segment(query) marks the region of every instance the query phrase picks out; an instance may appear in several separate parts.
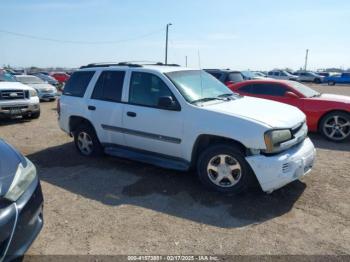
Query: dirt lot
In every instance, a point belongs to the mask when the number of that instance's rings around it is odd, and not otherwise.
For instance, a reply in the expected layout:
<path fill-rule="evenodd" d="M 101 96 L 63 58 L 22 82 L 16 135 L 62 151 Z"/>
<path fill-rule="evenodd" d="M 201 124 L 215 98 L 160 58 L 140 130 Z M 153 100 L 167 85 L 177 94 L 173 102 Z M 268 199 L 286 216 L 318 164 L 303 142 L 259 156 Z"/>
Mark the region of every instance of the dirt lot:
<path fill-rule="evenodd" d="M 209 192 L 200 185 L 193 174 L 171 171 L 135 162 L 108 157 L 96 159 L 89 159 L 82 157 L 76 152 L 71 139 L 58 128 L 55 103 L 43 103 L 41 118 L 32 122 L 16 121 L 7 121 L 0 124 L 0 136 L 19 149 L 37 165 L 42 184 L 45 200 L 45 227 L 29 251 L 30 254 L 214 254 L 350 254 L 350 143 L 336 144 L 328 142 L 317 135 L 310 135 L 317 148 L 317 161 L 312 173 L 301 181 L 295 182 L 269 195 L 254 189 L 237 197 L 229 197 Z M 319 91 L 350 95 L 350 87 L 315 86 Z"/>

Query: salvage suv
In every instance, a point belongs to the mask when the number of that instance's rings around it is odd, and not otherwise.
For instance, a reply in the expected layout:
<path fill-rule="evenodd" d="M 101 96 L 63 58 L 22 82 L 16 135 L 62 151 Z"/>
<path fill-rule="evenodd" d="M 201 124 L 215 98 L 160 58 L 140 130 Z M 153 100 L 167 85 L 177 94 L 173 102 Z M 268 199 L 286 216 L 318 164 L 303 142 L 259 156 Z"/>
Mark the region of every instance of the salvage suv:
<path fill-rule="evenodd" d="M 59 124 L 62 130 L 74 137 L 76 147 L 80 153 L 86 156 L 98 155 L 102 153 L 153 164 L 162 167 L 185 171 L 192 168 L 196 170 L 200 181 L 207 186 L 220 192 L 235 193 L 240 192 L 257 179 L 263 191 L 271 192 L 301 177 L 310 171 L 314 163 L 315 151 L 313 144 L 307 136 L 307 128 L 304 114 L 297 108 L 287 105 L 262 99 L 241 96 L 236 94 L 211 75 L 201 70 L 193 70 L 176 66 L 118 63 L 120 64 L 91 64 L 83 67 L 71 76 L 58 103 Z"/>
<path fill-rule="evenodd" d="M 24 118 L 29 119 L 39 118 L 40 114 L 40 103 L 37 92 L 32 88 L 28 86 L 15 81 L 8 78 L 4 78 L 0 73 L 0 118 L 9 118 L 21 116 Z"/>

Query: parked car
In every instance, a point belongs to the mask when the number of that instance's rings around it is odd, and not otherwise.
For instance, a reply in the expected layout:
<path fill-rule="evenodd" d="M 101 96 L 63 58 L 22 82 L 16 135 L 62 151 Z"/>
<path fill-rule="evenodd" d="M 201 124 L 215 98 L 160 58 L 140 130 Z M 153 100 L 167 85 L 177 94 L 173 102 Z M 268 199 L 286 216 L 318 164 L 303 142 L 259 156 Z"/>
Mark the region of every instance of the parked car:
<path fill-rule="evenodd" d="M 64 72 L 53 72 L 49 75 L 56 79 L 59 83 L 63 84 L 67 82 L 67 81 L 70 77 L 71 76 Z"/>
<path fill-rule="evenodd" d="M 308 127 L 311 132 L 319 132 L 326 138 L 332 141 L 340 142 L 349 138 L 350 134 L 350 97 L 330 94 L 322 94 L 300 83 L 293 81 L 263 80 L 256 80 L 254 81 L 248 81 L 236 84 L 232 89 L 235 92 L 244 95 L 267 99 L 276 101 L 292 105 L 298 108 L 306 114 Z"/>
<path fill-rule="evenodd" d="M 5 82 L 0 73 L 0 118 L 9 118 L 21 116 L 28 119 L 39 118 L 40 114 L 40 107 L 39 100 L 36 90 L 28 86 L 15 81 L 13 78 L 10 83 L 9 79 L 5 78 Z M 0 168 L 1 171 L 1 165 Z"/>
<path fill-rule="evenodd" d="M 0 214 L 0 261 L 11 261 L 16 258 L 22 256 L 26 252 L 41 230 L 43 225 L 43 197 L 39 180 L 35 167 L 31 161 L 22 155 L 10 145 L 0 139 Z"/>
<path fill-rule="evenodd" d="M 206 72 L 210 74 L 223 83 L 228 87 L 234 84 L 245 80 L 244 76 L 243 75 L 240 71 L 236 71 L 228 69 L 204 69 Z"/>
<path fill-rule="evenodd" d="M 298 79 L 298 77 L 284 70 L 273 70 L 268 72 L 268 77 L 271 78 L 283 80 L 290 80 L 297 81 Z"/>
<path fill-rule="evenodd" d="M 56 87 L 53 86 L 44 81 L 38 77 L 30 75 L 17 75 L 16 77 L 17 81 L 18 81 L 29 86 L 30 86 L 36 90 L 38 94 L 40 100 L 50 101 L 54 101 L 55 100 L 57 95 L 57 91 Z"/>
<path fill-rule="evenodd" d="M 259 72 L 249 71 L 241 71 L 242 74 L 244 78 L 244 80 L 251 80 L 258 79 L 262 79 L 266 78 L 266 75 L 263 74 Z"/>
<path fill-rule="evenodd" d="M 345 72 L 347 73 L 344 73 L 327 77 L 325 78 L 325 82 L 326 82 L 329 84 L 327 85 L 344 84 L 350 84 L 350 72 Z"/>
<path fill-rule="evenodd" d="M 49 75 L 41 73 L 32 73 L 34 74 L 30 74 L 35 76 L 38 77 L 44 81 L 50 83 L 48 84 L 52 85 L 56 87 L 59 87 L 60 85 L 60 83 L 54 78 Z"/>
<path fill-rule="evenodd" d="M 293 74 L 296 75 L 298 77 L 298 81 L 303 82 L 313 82 L 319 84 L 323 82 L 325 77 L 310 71 L 298 71 Z"/>
<path fill-rule="evenodd" d="M 114 156 L 128 158 L 153 164 L 162 167 L 185 171 L 191 168 L 196 169 L 200 181 L 207 186 L 221 192 L 236 193 L 246 188 L 251 180 L 257 179 L 263 191 L 271 192 L 304 175 L 310 171 L 314 161 L 315 151 L 313 144 L 307 136 L 307 128 L 304 114 L 297 108 L 279 103 L 237 95 L 215 78 L 204 71 L 172 66 L 128 64 L 93 64 L 83 67 L 71 76 L 58 103 L 59 123 L 62 130 L 73 136 L 77 150 L 83 155 L 90 156 L 106 153 Z"/>

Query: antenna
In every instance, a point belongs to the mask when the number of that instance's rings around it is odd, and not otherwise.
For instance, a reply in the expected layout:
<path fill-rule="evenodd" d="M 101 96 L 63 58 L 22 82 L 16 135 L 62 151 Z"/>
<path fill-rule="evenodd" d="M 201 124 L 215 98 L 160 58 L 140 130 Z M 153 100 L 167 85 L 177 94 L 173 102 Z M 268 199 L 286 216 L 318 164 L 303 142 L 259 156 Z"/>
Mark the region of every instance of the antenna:
<path fill-rule="evenodd" d="M 201 98 L 203 98 L 203 87 L 202 74 L 201 63 L 200 52 L 198 48 L 198 64 L 199 68 L 200 80 L 201 94 Z"/>

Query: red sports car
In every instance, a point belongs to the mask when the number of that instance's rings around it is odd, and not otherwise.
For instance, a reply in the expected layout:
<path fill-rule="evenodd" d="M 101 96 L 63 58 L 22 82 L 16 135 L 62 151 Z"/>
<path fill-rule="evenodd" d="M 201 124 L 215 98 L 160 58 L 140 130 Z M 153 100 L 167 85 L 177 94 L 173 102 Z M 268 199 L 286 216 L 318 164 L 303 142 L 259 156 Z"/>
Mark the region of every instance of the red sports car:
<path fill-rule="evenodd" d="M 54 72 L 49 75 L 56 79 L 59 83 L 63 83 L 67 82 L 70 77 L 69 75 L 63 72 Z"/>
<path fill-rule="evenodd" d="M 346 96 L 330 94 L 322 94 L 296 81 L 268 80 L 250 80 L 248 81 L 240 82 L 230 86 L 231 90 L 240 94 L 250 96 L 267 99 L 289 104 L 297 107 L 306 114 L 308 127 L 311 132 L 319 132 L 329 140 L 340 142 L 346 140 L 350 135 L 350 97 Z"/>

